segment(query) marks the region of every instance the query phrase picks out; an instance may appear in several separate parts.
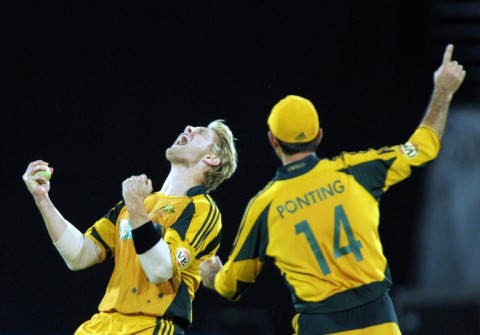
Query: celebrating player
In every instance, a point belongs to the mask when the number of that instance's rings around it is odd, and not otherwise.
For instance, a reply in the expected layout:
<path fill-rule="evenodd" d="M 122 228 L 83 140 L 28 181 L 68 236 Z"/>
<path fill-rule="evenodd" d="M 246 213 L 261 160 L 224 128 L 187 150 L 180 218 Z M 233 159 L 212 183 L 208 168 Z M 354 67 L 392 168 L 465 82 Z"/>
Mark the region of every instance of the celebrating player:
<path fill-rule="evenodd" d="M 122 183 L 123 199 L 83 234 L 64 218 L 53 204 L 49 195 L 50 179 L 36 173 L 50 168 L 46 162 L 41 160 L 30 163 L 22 178 L 34 199 L 56 248 L 72 270 L 84 269 L 94 264 L 103 262 L 106 258 L 115 257 L 115 265 L 105 294 L 99 306 L 99 312 L 76 330 L 75 335 L 98 334 L 183 334 L 191 323 L 192 301 L 200 283 L 199 266 L 202 260 L 212 257 L 219 247 L 222 226 L 220 212 L 208 192 L 214 189 L 233 174 L 237 165 L 237 156 L 232 133 L 222 120 L 215 120 L 206 127 L 187 127 L 170 148 L 166 149 L 166 158 L 171 164 L 171 169 L 160 191 L 152 193 L 152 182 L 145 175 L 133 176 Z"/>
<path fill-rule="evenodd" d="M 438 154 L 451 99 L 465 78 L 463 67 L 451 59 L 453 46 L 448 44 L 441 65 L 434 75 L 434 88 L 428 108 L 421 123 L 405 144 L 356 152 L 344 152 L 332 159 L 319 159 L 314 153 L 323 136 L 316 109 L 309 100 L 298 96 L 289 95 L 274 106 L 268 119 L 270 143 L 283 164 L 271 182 L 251 200 L 246 209 L 229 258 L 224 267 L 217 256 L 202 263 L 200 267 L 204 285 L 230 300 L 238 300 L 259 274 L 266 257 L 272 257 L 291 293 L 296 314 L 291 321 L 295 334 L 306 335 L 334 334 L 351 335 L 400 335 L 395 311 L 388 293 L 392 283 L 386 258 L 383 253 L 378 231 L 380 198 L 393 185 L 409 177 L 413 168 L 421 167 L 433 160 Z"/>

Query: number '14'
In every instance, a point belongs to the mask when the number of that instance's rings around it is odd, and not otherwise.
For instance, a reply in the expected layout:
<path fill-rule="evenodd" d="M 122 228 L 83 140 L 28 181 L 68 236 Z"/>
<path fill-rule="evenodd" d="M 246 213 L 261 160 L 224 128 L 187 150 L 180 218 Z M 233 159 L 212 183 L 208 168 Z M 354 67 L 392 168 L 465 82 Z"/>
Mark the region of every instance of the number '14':
<path fill-rule="evenodd" d="M 340 205 L 335 207 L 334 220 L 333 254 L 335 258 L 339 258 L 348 254 L 353 253 L 357 261 L 361 261 L 363 258 L 360 249 L 362 248 L 362 244 L 360 240 L 356 240 L 352 230 L 343 206 Z M 319 266 L 324 275 L 328 275 L 331 271 L 319 245 L 315 238 L 307 219 L 295 225 L 296 234 L 298 235 L 302 233 L 304 234 L 313 252 Z M 345 233 L 348 240 L 348 244 L 344 246 L 340 246 L 340 238 L 342 230 Z"/>

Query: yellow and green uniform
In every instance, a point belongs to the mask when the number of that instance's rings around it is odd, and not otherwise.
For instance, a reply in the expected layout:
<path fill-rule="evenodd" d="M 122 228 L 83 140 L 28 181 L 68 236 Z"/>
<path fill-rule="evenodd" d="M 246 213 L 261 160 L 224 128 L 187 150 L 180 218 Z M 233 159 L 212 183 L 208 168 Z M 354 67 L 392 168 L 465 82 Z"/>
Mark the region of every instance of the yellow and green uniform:
<path fill-rule="evenodd" d="M 312 314 L 334 313 L 354 308 L 382 298 L 388 291 L 392 283 L 386 258 L 383 253 L 378 231 L 379 221 L 379 200 L 389 187 L 409 177 L 413 168 L 420 167 L 437 157 L 440 146 L 438 135 L 431 127 L 420 126 L 406 144 L 356 152 L 345 152 L 332 159 L 320 159 L 313 154 L 302 160 L 280 167 L 273 180 L 250 201 L 246 209 L 229 258 L 225 265 L 215 278 L 215 289 L 223 296 L 237 301 L 259 274 L 267 256 L 273 259 L 291 292 L 294 309 L 301 314 Z M 324 334 L 321 332 L 304 332 L 304 334 Z M 330 333 L 344 330 L 335 328 Z"/>
<path fill-rule="evenodd" d="M 169 245 L 173 267 L 173 278 L 160 284 L 150 283 L 139 261 L 132 236 L 132 231 L 126 206 L 123 201 L 119 203 L 85 232 L 100 248 L 104 249 L 107 256 L 114 256 L 115 266 L 104 296 L 99 305 L 100 312 L 134 316 L 138 315 L 145 319 L 150 317 L 159 334 L 175 334 L 167 329 L 174 329 L 169 323 L 173 323 L 184 329 L 190 325 L 192 318 L 192 302 L 194 295 L 200 284 L 199 266 L 202 261 L 213 256 L 219 248 L 221 235 L 221 215 L 216 205 L 203 186 L 197 186 L 190 189 L 185 196 L 167 196 L 158 192 L 150 195 L 144 200 L 145 207 L 151 219 L 149 223 L 155 227 L 156 231 Z"/>

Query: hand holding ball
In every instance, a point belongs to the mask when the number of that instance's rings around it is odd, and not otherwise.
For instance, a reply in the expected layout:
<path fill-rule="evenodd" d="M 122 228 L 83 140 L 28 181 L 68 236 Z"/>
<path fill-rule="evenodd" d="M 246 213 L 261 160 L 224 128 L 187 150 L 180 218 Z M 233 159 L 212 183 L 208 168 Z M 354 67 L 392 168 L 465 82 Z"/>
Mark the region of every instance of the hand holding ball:
<path fill-rule="evenodd" d="M 35 173 L 36 176 L 40 176 L 46 179 L 46 180 L 50 180 L 51 176 L 52 176 L 51 171 L 52 170 L 48 167 L 47 166 L 47 170 L 41 170 Z"/>

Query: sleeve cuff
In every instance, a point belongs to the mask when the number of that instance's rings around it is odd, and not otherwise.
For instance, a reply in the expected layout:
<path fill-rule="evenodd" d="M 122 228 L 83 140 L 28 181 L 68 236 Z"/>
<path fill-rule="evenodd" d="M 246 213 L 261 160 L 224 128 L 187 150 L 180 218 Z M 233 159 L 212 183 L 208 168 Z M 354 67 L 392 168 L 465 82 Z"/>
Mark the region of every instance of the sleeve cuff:
<path fill-rule="evenodd" d="M 135 248 L 137 254 L 142 254 L 146 252 L 156 245 L 161 239 L 161 235 L 159 233 L 155 228 L 153 223 L 150 221 L 141 226 L 137 228 L 132 230 L 132 235 Z"/>

